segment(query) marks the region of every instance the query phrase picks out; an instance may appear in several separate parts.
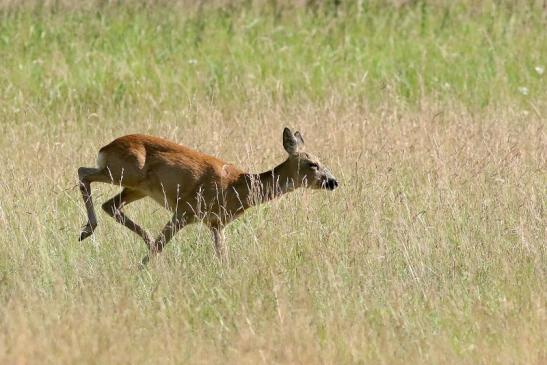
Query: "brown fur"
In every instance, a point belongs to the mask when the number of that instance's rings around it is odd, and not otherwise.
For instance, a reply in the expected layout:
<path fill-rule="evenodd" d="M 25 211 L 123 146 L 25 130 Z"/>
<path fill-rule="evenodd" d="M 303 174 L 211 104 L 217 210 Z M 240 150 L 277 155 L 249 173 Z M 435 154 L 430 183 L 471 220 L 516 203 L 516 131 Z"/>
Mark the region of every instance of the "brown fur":
<path fill-rule="evenodd" d="M 121 137 L 100 149 L 98 160 L 99 168 L 80 168 L 78 171 L 81 189 L 88 215 L 88 222 L 84 227 L 80 236 L 80 241 L 91 235 L 97 224 L 90 191 L 90 182 L 102 182 L 115 184 L 125 187 L 122 192 L 103 204 L 103 209 L 118 221 L 142 237 L 152 252 L 160 252 L 165 245 L 179 229 L 188 224 L 201 221 L 211 228 L 218 256 L 227 260 L 227 251 L 223 243 L 223 227 L 253 205 L 269 200 L 303 185 L 308 185 L 315 188 L 325 187 L 327 181 L 333 185 L 332 189 L 337 186 L 337 182 L 327 169 L 321 168 L 317 158 L 302 151 L 303 141 L 301 134 L 284 130 L 284 146 L 290 157 L 277 167 L 261 174 L 250 174 L 242 171 L 233 165 L 219 159 L 158 137 L 135 134 Z M 122 207 L 147 195 L 173 213 L 173 217 L 156 240 L 152 240 L 146 232 L 123 213 Z"/>

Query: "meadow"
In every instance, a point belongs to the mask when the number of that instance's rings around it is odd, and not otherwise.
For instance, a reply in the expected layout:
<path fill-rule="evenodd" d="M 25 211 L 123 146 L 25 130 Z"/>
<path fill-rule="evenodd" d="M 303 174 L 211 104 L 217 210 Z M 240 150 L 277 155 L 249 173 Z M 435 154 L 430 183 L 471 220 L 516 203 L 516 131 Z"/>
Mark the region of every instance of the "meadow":
<path fill-rule="evenodd" d="M 547 108 L 547 15 L 543 1 L 267 1 L 219 1 L 37 2 L 0 1 L 0 364 L 547 364 L 546 308 Z M 197 224 L 186 228 L 173 239 L 160 258 L 143 270 L 137 265 L 146 251 L 143 241 L 99 210 L 100 205 L 120 190 L 114 185 L 92 184 L 99 224 L 94 236 L 80 244 L 77 239 L 86 214 L 77 185 L 77 167 L 94 165 L 98 149 L 124 133 L 146 133 L 168 138 L 256 172 L 268 170 L 286 158 L 280 139 L 284 126 L 302 131 L 308 150 L 320 156 L 342 184 L 335 192 L 297 190 L 269 204 L 253 208 L 225 230 L 232 261 L 224 266 L 215 257 L 209 230 Z M 142 200 L 126 208 L 127 214 L 155 234 L 171 216 L 152 201 Z"/>

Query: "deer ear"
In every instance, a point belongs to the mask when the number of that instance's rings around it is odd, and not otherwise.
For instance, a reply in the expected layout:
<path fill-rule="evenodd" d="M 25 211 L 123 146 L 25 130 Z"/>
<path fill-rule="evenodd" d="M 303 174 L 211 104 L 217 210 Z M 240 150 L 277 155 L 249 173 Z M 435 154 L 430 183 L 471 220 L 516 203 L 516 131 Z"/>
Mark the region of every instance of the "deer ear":
<path fill-rule="evenodd" d="M 300 145 L 304 145 L 304 141 L 302 136 L 300 132 L 298 131 L 297 130 L 294 134 L 294 135 L 296 138 L 299 144 Z"/>
<path fill-rule="evenodd" d="M 303 140 L 301 137 L 300 133 L 293 134 L 289 128 L 285 128 L 283 132 L 283 145 L 286 151 L 291 155 L 298 153 L 299 147 L 302 143 L 303 145 Z"/>

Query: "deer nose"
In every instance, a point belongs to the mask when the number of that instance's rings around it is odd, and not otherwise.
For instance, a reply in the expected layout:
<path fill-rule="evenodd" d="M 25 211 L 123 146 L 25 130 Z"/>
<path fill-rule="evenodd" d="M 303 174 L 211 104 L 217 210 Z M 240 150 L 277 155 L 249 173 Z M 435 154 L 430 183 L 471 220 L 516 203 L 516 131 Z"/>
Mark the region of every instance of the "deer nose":
<path fill-rule="evenodd" d="M 326 186 L 328 190 L 333 190 L 337 188 L 338 186 L 339 185 L 337 180 L 333 178 L 329 178 L 327 181 Z"/>

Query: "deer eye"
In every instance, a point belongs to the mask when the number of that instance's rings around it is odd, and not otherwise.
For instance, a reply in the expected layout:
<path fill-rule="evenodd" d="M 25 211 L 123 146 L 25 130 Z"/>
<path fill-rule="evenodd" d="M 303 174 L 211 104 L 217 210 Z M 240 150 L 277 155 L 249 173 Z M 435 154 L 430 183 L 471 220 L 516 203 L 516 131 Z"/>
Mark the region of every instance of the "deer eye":
<path fill-rule="evenodd" d="M 319 165 L 316 163 L 309 163 L 308 167 L 309 166 L 311 168 L 316 170 L 319 169 Z"/>

